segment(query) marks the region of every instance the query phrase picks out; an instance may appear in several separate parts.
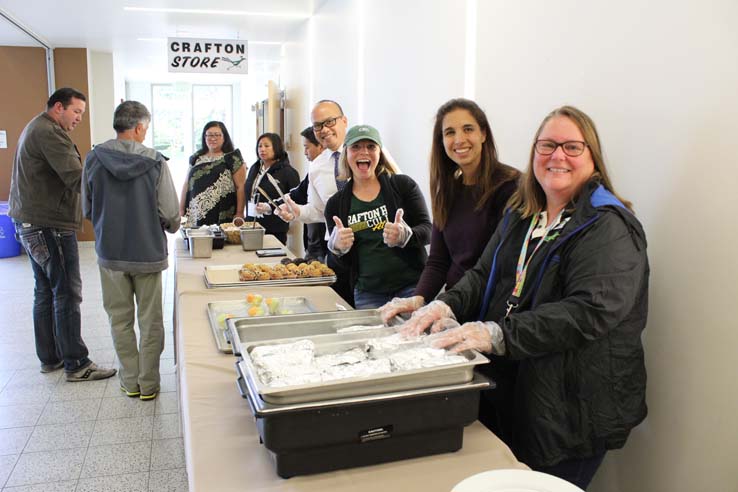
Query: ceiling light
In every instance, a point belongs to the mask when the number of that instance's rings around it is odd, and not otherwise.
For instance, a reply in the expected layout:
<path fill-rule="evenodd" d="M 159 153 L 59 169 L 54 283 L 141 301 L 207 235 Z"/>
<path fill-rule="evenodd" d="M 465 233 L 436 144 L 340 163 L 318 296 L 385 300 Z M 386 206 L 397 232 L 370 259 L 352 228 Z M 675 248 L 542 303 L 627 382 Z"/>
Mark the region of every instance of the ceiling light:
<path fill-rule="evenodd" d="M 204 15 L 249 16 L 274 17 L 302 18 L 309 18 L 311 14 L 300 12 L 256 12 L 237 10 L 196 9 L 172 8 L 128 7 L 124 7 L 124 11 L 147 12 L 170 13 L 199 14 Z"/>

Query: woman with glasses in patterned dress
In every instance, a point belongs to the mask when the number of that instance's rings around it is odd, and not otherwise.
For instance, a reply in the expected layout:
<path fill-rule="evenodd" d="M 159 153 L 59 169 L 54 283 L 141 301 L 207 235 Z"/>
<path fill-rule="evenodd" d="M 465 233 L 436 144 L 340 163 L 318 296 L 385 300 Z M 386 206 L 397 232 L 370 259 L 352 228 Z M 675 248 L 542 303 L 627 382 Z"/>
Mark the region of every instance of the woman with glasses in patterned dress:
<path fill-rule="evenodd" d="M 245 198 L 244 192 L 245 170 L 240 150 L 235 149 L 225 125 L 217 120 L 206 123 L 202 133 L 200 149 L 189 158 L 190 167 L 183 188 L 180 200 L 180 214 L 187 217 L 187 225 L 191 227 L 224 223 L 243 217 Z"/>
<path fill-rule="evenodd" d="M 497 373 L 494 360 L 480 371 L 514 389 L 493 401 L 483 400 L 482 404 L 492 406 L 489 413 L 498 417 L 498 431 L 520 460 L 535 469 L 566 479 L 585 490 L 608 450 L 623 447 L 632 428 L 646 417 L 645 393 L 646 375 L 641 334 L 646 325 L 649 270 L 645 234 L 629 203 L 616 194 L 608 175 L 599 138 L 592 119 L 578 109 L 565 105 L 546 116 L 533 140 L 527 172 L 506 213 L 477 264 L 453 288 L 439 296 L 437 300 L 414 312 L 402 329 L 407 336 L 425 331 L 440 332 L 433 345 L 459 351 L 473 349 L 519 364 L 513 381 L 500 381 L 510 375 Z"/>

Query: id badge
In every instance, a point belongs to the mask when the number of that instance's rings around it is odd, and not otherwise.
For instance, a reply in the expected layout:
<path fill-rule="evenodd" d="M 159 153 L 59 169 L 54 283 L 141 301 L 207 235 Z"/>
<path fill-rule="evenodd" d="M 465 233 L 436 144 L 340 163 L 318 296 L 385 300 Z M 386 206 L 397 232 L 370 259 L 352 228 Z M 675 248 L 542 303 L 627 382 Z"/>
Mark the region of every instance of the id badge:
<path fill-rule="evenodd" d="M 252 202 L 248 202 L 247 210 L 248 214 L 248 216 L 253 217 L 263 217 L 263 215 L 258 213 L 257 212 L 256 207 L 256 203 Z"/>

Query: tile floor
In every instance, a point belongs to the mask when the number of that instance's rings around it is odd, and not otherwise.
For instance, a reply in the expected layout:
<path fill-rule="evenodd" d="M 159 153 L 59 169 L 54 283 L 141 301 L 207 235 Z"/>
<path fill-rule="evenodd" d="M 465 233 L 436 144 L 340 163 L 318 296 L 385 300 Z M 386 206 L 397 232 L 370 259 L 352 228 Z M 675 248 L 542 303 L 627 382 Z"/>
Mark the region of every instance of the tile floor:
<path fill-rule="evenodd" d="M 103 381 L 67 383 L 61 371 L 41 375 L 33 341 L 32 309 L 34 280 L 27 257 L 22 256 L 0 259 L 0 491 L 5 492 L 29 492 L 188 491 L 174 363 L 172 329 L 173 283 L 171 270 L 164 274 L 164 315 L 166 342 L 161 362 L 161 394 L 152 403 L 126 397 L 120 390 L 117 376 Z M 90 352 L 90 358 L 100 365 L 118 366 L 103 306 L 93 242 L 82 242 L 79 249 L 83 285 L 82 334 Z"/>

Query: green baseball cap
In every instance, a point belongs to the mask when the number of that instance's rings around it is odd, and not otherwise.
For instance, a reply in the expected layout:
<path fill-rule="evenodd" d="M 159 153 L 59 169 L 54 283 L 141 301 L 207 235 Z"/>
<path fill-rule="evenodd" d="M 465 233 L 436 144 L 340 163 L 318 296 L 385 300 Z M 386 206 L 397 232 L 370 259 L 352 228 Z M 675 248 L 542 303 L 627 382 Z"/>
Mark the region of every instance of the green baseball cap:
<path fill-rule="evenodd" d="M 381 147 L 382 147 L 381 137 L 377 129 L 368 125 L 356 125 L 347 132 L 345 140 L 345 146 L 349 146 L 360 140 L 371 140 Z"/>

